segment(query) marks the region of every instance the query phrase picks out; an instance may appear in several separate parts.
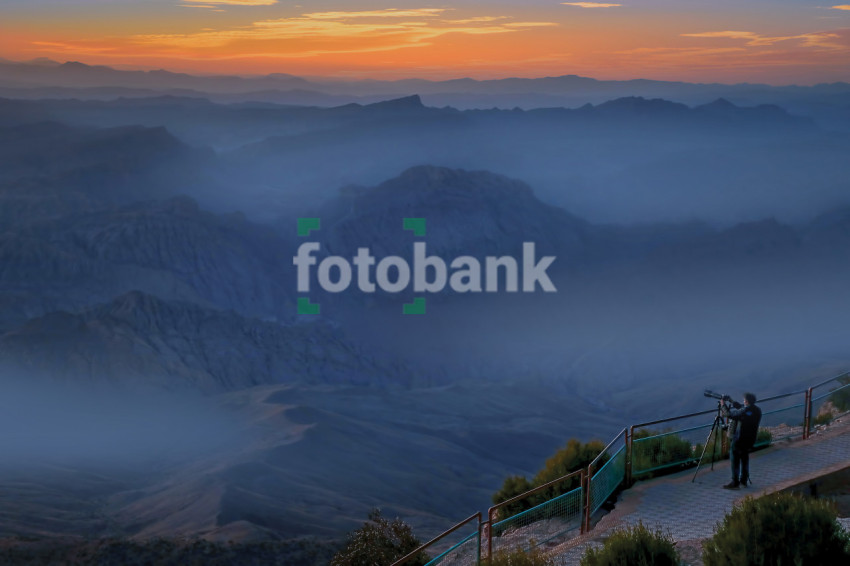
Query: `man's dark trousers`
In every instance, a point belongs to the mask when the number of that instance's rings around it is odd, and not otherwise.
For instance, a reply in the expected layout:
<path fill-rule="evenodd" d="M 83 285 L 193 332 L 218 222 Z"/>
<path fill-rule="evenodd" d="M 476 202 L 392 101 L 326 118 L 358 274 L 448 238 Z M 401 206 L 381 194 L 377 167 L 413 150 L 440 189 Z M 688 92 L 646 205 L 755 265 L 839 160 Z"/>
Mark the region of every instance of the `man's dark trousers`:
<path fill-rule="evenodd" d="M 732 479 L 733 483 L 749 484 L 749 447 L 739 446 L 739 441 L 733 441 L 730 448 L 731 455 Z"/>

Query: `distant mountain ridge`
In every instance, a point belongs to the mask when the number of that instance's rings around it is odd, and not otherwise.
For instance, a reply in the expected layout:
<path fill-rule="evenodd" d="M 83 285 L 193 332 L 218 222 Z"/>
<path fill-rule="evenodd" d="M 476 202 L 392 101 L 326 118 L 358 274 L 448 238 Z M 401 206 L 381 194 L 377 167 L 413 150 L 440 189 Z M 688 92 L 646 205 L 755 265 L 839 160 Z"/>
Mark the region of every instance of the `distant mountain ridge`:
<path fill-rule="evenodd" d="M 835 93 L 850 91 L 850 83 L 841 82 L 815 85 L 810 87 L 791 85 L 777 88 L 764 84 L 740 83 L 736 85 L 706 84 L 640 79 L 606 81 L 574 75 L 534 78 L 514 78 L 479 80 L 468 78 L 435 81 L 423 79 L 336 81 L 331 79 L 309 80 L 288 74 L 276 73 L 257 77 L 192 75 L 164 70 L 138 71 L 118 70 L 104 65 L 89 65 L 74 61 L 57 64 L 14 62 L 0 62 L 0 76 L 8 80 L 16 80 L 34 85 L 65 86 L 143 86 L 155 80 L 158 87 L 173 88 L 196 88 L 200 86 L 213 87 L 211 92 L 227 89 L 288 88 L 309 88 L 347 91 L 352 94 L 382 94 L 391 95 L 414 91 L 430 94 L 443 92 L 500 93 L 526 93 L 559 94 L 578 90 L 615 92 L 625 87 L 634 94 L 649 94 L 648 89 L 665 87 L 697 91 L 708 88 L 761 89 L 793 89 L 797 91 L 818 90 Z"/>
<path fill-rule="evenodd" d="M 478 80 L 469 78 L 435 81 L 420 79 L 343 81 L 326 78 L 302 78 L 284 74 L 274 74 L 257 77 L 222 76 L 196 76 L 162 70 L 150 71 L 126 71 L 74 62 L 55 64 L 43 61 L 34 63 L 0 62 L 0 94 L 23 98 L 52 98 L 58 96 L 81 98 L 101 98 L 111 96 L 148 96 L 158 93 L 211 97 L 220 102 L 275 102 L 284 104 L 334 106 L 350 102 L 370 103 L 420 93 L 431 106 L 452 106 L 460 109 L 574 107 L 627 96 L 662 98 L 694 105 L 704 104 L 719 98 L 726 98 L 739 105 L 778 104 L 797 114 L 813 117 L 822 127 L 850 129 L 850 84 L 844 82 L 806 86 L 773 86 L 762 84 L 702 84 L 641 79 L 607 81 L 573 75 L 554 77 Z"/>

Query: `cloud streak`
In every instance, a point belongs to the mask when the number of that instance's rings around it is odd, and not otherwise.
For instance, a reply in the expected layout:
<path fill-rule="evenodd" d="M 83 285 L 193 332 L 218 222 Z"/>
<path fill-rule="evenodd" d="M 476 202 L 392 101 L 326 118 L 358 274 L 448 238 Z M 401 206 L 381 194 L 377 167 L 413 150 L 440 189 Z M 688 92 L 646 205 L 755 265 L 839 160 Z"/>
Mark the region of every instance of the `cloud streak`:
<path fill-rule="evenodd" d="M 717 31 L 681 34 L 682 37 L 722 39 L 743 40 L 748 47 L 766 47 L 773 46 L 777 43 L 798 40 L 802 47 L 808 47 L 826 49 L 846 49 L 847 46 L 836 40 L 840 40 L 840 35 L 832 32 L 819 32 L 788 36 L 766 36 L 750 31 L 728 31 Z"/>
<path fill-rule="evenodd" d="M 516 21 L 505 16 L 482 16 L 455 20 L 444 18 L 446 9 L 439 8 L 312 12 L 293 17 L 260 20 L 243 26 L 220 29 L 206 29 L 185 33 L 155 34 L 137 34 L 103 39 L 118 53 L 130 53 L 142 51 L 152 56 L 228 60 L 247 57 L 277 58 L 286 59 L 334 54 L 352 54 L 391 51 L 407 48 L 429 46 L 438 38 L 451 34 L 478 36 L 515 33 L 530 29 L 557 26 L 557 23 L 540 21 Z M 79 39 L 78 44 L 81 52 L 99 48 L 90 42 Z"/>
<path fill-rule="evenodd" d="M 278 0 L 181 0 L 182 3 L 187 4 L 198 4 L 205 5 L 202 7 L 211 7 L 208 5 L 219 5 L 242 6 L 270 6 L 278 3 Z"/>
<path fill-rule="evenodd" d="M 391 8 L 389 9 L 366 11 L 342 11 L 320 12 L 304 14 L 301 17 L 312 19 L 335 20 L 345 20 L 359 18 L 410 18 L 433 17 L 441 15 L 447 9 L 437 8 L 427 8 L 402 10 Z"/>
<path fill-rule="evenodd" d="M 611 3 L 583 2 L 562 2 L 561 5 L 583 8 L 604 8 L 621 7 L 623 4 Z"/>

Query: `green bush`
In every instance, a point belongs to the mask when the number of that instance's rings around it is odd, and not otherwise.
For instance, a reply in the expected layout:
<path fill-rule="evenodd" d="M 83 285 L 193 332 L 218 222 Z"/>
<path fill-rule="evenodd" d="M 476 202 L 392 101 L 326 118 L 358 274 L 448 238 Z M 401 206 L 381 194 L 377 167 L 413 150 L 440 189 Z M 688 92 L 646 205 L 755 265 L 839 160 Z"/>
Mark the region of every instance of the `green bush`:
<path fill-rule="evenodd" d="M 520 549 L 515 549 L 510 551 L 502 550 L 495 553 L 488 566 L 554 566 L 555 562 L 553 558 L 542 553 L 539 548 L 533 548 L 527 552 Z"/>
<path fill-rule="evenodd" d="M 824 500 L 805 499 L 795 495 L 782 493 L 767 496 L 757 499 L 748 498 L 726 515 L 714 536 L 703 544 L 703 561 L 706 566 L 833 565 L 850 563 L 850 550 L 848 546 L 848 537 L 836 520 L 836 511 L 832 504 Z"/>
<path fill-rule="evenodd" d="M 501 489 L 492 496 L 492 500 L 494 504 L 500 503 L 522 494 L 532 489 L 532 485 L 524 476 L 509 476 L 505 480 Z M 530 508 L 531 506 L 530 498 L 526 498 L 504 506 L 501 510 L 501 518 L 512 516 Z"/>
<path fill-rule="evenodd" d="M 565 447 L 561 449 L 548 459 L 543 467 L 530 482 L 522 476 L 510 476 L 505 480 L 501 489 L 492 496 L 493 504 L 499 504 L 516 496 L 588 466 L 606 446 L 601 441 L 594 441 L 584 444 L 575 439 L 570 439 Z M 580 481 L 578 475 L 569 481 L 561 482 L 534 495 L 508 505 L 500 509 L 500 520 L 512 516 L 579 487 Z M 605 463 L 607 458 L 603 457 L 600 462 Z"/>
<path fill-rule="evenodd" d="M 771 431 L 767 428 L 761 427 L 763 428 L 759 428 L 754 446 L 758 448 L 767 446 L 772 443 L 772 435 Z"/>
<path fill-rule="evenodd" d="M 640 523 L 636 526 L 614 531 L 604 542 L 601 548 L 588 548 L 580 562 L 581 566 L 676 566 L 680 561 L 671 536 L 663 534 L 660 530 L 654 532 Z"/>
<path fill-rule="evenodd" d="M 826 412 L 816 416 L 813 422 L 813 426 L 826 425 L 832 422 L 834 416 L 830 412 Z"/>
<path fill-rule="evenodd" d="M 674 434 L 669 434 L 659 437 L 661 432 L 649 429 L 642 429 L 634 433 L 633 441 L 632 464 L 635 475 L 639 475 L 643 478 L 648 478 L 667 473 L 677 471 L 684 466 L 692 465 L 699 456 L 699 452 L 694 456 L 694 449 L 689 440 Z M 661 466 L 669 466 L 668 470 L 657 470 L 650 472 L 642 472 Z M 702 448 L 700 444 L 700 454 Z"/>
<path fill-rule="evenodd" d="M 546 460 L 544 467 L 538 472 L 532 482 L 533 487 L 537 487 L 581 469 L 586 468 L 605 448 L 605 444 L 596 440 L 583 444 L 575 439 L 570 439 L 565 447 L 556 452 L 553 456 Z M 538 502 L 545 501 L 568 492 L 579 486 L 580 480 L 577 475 L 568 482 L 561 482 L 545 490 L 538 495 Z M 600 467 L 608 460 L 604 455 L 600 462 Z"/>
<path fill-rule="evenodd" d="M 368 520 L 363 526 L 349 534 L 345 547 L 331 559 L 331 566 L 359 566 L 388 565 L 401 558 L 418 548 L 421 544 L 413 534 L 411 527 L 398 518 L 391 521 L 381 516 L 380 510 L 376 509 L 370 513 Z M 407 566 L 424 566 L 429 560 L 425 553 L 420 553 L 405 564 Z"/>

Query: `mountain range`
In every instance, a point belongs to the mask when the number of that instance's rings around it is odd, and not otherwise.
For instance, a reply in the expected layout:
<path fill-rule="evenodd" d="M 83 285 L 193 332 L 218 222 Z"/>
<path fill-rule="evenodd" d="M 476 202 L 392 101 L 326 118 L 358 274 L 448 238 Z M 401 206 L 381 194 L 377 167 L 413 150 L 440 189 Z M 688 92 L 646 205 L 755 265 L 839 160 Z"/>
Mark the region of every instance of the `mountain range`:
<path fill-rule="evenodd" d="M 533 474 L 568 437 L 606 439 L 631 422 L 705 408 L 702 388 L 735 391 L 744 384 L 765 394 L 794 390 L 813 375 L 844 368 L 850 245 L 847 133 L 764 98 L 748 104 L 717 96 L 695 104 L 636 95 L 674 84 L 617 84 L 569 77 L 531 81 L 372 84 L 407 96 L 322 108 L 172 96 L 104 100 L 0 100 L 0 365 L 5 388 L 0 413 L 6 462 L 0 468 L 0 486 L 15 504 L 0 511 L 0 533 L 30 536 L 201 536 L 218 540 L 341 536 L 377 505 L 410 521 L 419 532 L 435 534 L 473 510 L 484 509 L 506 474 Z M 527 240 L 555 259 L 550 272 L 558 293 L 443 293 L 427 295 L 426 315 L 402 314 L 413 293 L 311 292 L 321 314 L 298 314 L 293 255 L 302 241 L 319 242 L 321 253 L 351 257 L 362 246 L 376 254 L 408 256 L 415 240 L 442 257 L 518 254 Z M 5 91 L 68 82 L 63 88 L 193 88 L 248 93 L 257 88 L 312 88 L 315 81 L 290 77 L 195 77 L 41 62 L 31 65 L 0 64 Z M 512 95 L 532 86 L 548 97 L 572 89 L 630 88 L 631 93 L 573 108 L 468 110 L 429 106 L 430 88 Z M 757 92 L 842 100 L 844 85 L 779 89 L 748 85 Z M 320 217 L 321 229 L 299 237 L 297 218 Z M 417 237 L 402 224 L 409 217 L 426 219 L 427 233 Z M 683 92 L 705 92 L 723 85 L 679 85 Z"/>
<path fill-rule="evenodd" d="M 464 78 L 440 81 L 417 79 L 391 80 L 338 80 L 320 77 L 305 78 L 279 73 L 262 76 L 196 76 L 163 70 L 139 71 L 122 70 L 70 61 L 63 63 L 42 60 L 34 62 L 0 62 L 0 88 L 5 88 L 5 95 L 26 98 L 52 97 L 59 93 L 75 98 L 94 98 L 122 96 L 150 96 L 156 92 L 182 96 L 210 96 L 221 102 L 261 101 L 287 104 L 335 106 L 348 102 L 370 103 L 416 93 L 422 94 L 429 105 L 463 108 L 538 108 L 594 104 L 625 96 L 669 99 L 689 104 L 703 104 L 719 98 L 728 98 L 737 104 L 752 105 L 757 101 L 787 106 L 795 112 L 815 114 L 827 124 L 840 110 L 843 124 L 847 125 L 849 83 L 820 84 L 812 86 L 773 86 L 762 84 L 701 84 L 648 80 L 605 81 L 573 75 L 537 78 L 514 78 L 487 80 Z"/>

